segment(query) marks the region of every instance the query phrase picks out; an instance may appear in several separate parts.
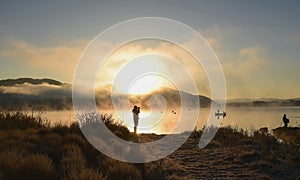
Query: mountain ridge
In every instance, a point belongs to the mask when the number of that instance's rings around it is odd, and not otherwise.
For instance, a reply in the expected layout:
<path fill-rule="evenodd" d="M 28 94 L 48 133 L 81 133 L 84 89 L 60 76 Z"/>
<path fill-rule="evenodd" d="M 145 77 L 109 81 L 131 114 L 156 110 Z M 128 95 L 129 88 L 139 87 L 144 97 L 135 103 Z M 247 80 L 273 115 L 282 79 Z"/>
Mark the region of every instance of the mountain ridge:
<path fill-rule="evenodd" d="M 40 79 L 26 78 L 19 78 L 15 79 L 8 79 L 0 80 L 0 86 L 10 86 L 22 84 L 29 83 L 33 85 L 43 84 L 44 83 L 48 83 L 50 85 L 54 85 L 61 86 L 64 84 L 61 82 L 53 79 L 47 78 Z"/>
<path fill-rule="evenodd" d="M 22 110 L 23 107 L 28 106 L 42 107 L 48 109 L 58 110 L 71 109 L 73 105 L 72 102 L 72 88 L 71 84 L 61 82 L 53 79 L 45 78 L 41 79 L 25 78 L 19 78 L 17 79 L 10 79 L 0 80 L 0 109 L 9 110 Z M 144 106 L 146 108 L 150 108 L 149 101 L 153 95 L 158 94 L 162 95 L 170 106 L 180 106 L 183 99 L 186 106 L 197 107 L 195 103 L 200 101 L 200 107 L 209 107 L 213 101 L 208 97 L 201 95 L 194 95 L 180 90 L 176 90 L 168 87 L 163 87 L 147 94 L 141 95 L 129 95 L 125 93 L 115 95 L 113 101 L 122 106 L 128 105 L 128 101 L 131 105 L 136 104 L 140 106 Z M 300 98 L 283 99 L 277 98 L 260 98 L 256 99 L 246 98 L 239 98 L 226 101 L 228 107 L 236 107 L 243 106 L 247 107 L 280 106 L 300 106 Z M 96 88 L 95 93 L 97 105 L 107 108 L 113 108 L 111 96 L 111 85 L 107 85 Z"/>
<path fill-rule="evenodd" d="M 0 110 L 23 110 L 24 107 L 49 109 L 54 110 L 60 110 L 71 109 L 73 105 L 72 102 L 72 88 L 70 84 L 65 83 L 55 80 L 46 78 L 42 79 L 22 78 L 12 79 L 0 80 Z M 129 100 L 131 105 L 135 104 L 146 107 L 146 109 L 150 107 L 149 101 L 153 94 L 161 94 L 170 106 L 177 106 L 181 105 L 181 100 L 183 99 L 185 103 L 192 107 L 196 105 L 195 103 L 200 101 L 200 107 L 207 107 L 211 105 L 212 100 L 206 96 L 198 95 L 193 95 L 183 91 L 180 91 L 169 88 L 164 88 L 157 91 L 154 91 L 148 94 L 142 95 L 135 95 L 119 94 L 113 97 L 115 102 L 119 105 L 127 105 Z M 113 108 L 111 96 L 110 86 L 102 86 L 97 88 L 95 93 L 97 105 L 106 108 Z M 50 85 L 57 85 L 55 86 L 47 86 Z"/>

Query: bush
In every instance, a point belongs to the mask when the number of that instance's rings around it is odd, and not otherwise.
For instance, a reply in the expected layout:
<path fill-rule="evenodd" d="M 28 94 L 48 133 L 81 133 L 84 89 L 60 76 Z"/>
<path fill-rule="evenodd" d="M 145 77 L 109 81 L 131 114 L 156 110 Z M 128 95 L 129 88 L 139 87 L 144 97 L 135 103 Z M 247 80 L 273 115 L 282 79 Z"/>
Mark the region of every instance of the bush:
<path fill-rule="evenodd" d="M 296 127 L 288 127 L 286 128 L 282 127 L 278 127 L 280 128 L 273 129 L 274 135 L 278 138 L 283 140 L 288 143 L 300 144 L 300 128 Z"/>
<path fill-rule="evenodd" d="M 30 154 L 30 155 L 23 157 L 19 162 L 19 163 L 16 174 L 18 174 L 22 177 L 19 179 L 44 179 L 42 180 L 49 179 L 54 179 L 56 176 L 56 172 L 53 166 L 52 162 L 53 161 L 47 157 L 49 156 L 37 154 Z"/>
<path fill-rule="evenodd" d="M 47 157 L 49 156 L 39 154 L 35 154 L 23 155 L 22 153 L 15 151 L 11 151 L 7 152 L 2 152 L 0 155 L 0 165 L 4 179 L 53 179 L 57 177 L 57 174 L 53 166 L 52 162 L 53 161 Z"/>
<path fill-rule="evenodd" d="M 38 129 L 36 128 L 49 127 L 50 125 L 50 123 L 48 121 L 44 120 L 42 120 L 40 116 L 35 117 L 33 116 L 29 116 L 28 114 L 20 112 L 11 112 L 5 113 L 1 112 L 0 115 L 0 129 L 18 129 L 22 130 L 31 128 Z"/>
<path fill-rule="evenodd" d="M 87 169 L 83 169 L 77 177 L 73 177 L 69 179 L 80 180 L 105 180 L 106 178 L 102 173 L 97 171 L 93 169 L 89 169 L 85 168 Z"/>
<path fill-rule="evenodd" d="M 1 152 L 0 157 L 0 167 L 2 175 L 4 178 L 5 179 L 16 179 L 16 177 L 15 172 L 18 166 L 18 162 L 21 158 L 22 156 L 18 151 L 14 150 L 11 151 Z"/>
<path fill-rule="evenodd" d="M 70 144 L 68 144 L 64 146 L 63 151 L 65 152 L 61 160 L 61 165 L 62 173 L 64 178 L 69 179 L 76 177 L 80 174 L 83 169 L 85 169 L 86 161 L 84 156 L 82 153 L 81 149 L 76 145 Z"/>
<path fill-rule="evenodd" d="M 104 114 L 98 115 L 100 114 L 93 112 L 89 112 L 91 113 L 81 114 L 77 114 L 77 117 L 76 117 L 79 122 L 80 127 L 85 131 L 83 132 L 87 132 L 93 135 L 99 135 L 99 133 L 104 133 L 99 131 L 104 123 L 109 130 L 117 136 L 122 139 L 127 140 L 129 139 L 130 135 L 129 129 L 120 122 L 116 121 L 112 116 L 112 114 Z"/>
<path fill-rule="evenodd" d="M 56 164 L 58 163 L 60 158 L 61 158 L 62 144 L 62 139 L 63 139 L 59 134 L 51 132 L 48 132 L 48 134 L 42 135 L 39 136 L 39 140 L 37 144 L 37 148 L 34 150 L 36 151 L 43 154 L 47 154 L 54 162 Z"/>
<path fill-rule="evenodd" d="M 135 166 L 133 164 L 121 162 L 108 158 L 105 159 L 103 163 L 103 166 L 105 166 L 106 175 L 108 179 L 142 179 L 142 175 L 140 170 Z"/>

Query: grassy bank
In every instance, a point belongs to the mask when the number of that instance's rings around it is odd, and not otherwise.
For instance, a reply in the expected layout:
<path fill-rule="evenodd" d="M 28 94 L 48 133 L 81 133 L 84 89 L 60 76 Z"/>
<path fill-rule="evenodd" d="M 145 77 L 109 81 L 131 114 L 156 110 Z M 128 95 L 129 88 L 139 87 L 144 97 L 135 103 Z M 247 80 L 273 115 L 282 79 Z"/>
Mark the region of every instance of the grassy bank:
<path fill-rule="evenodd" d="M 275 136 L 279 138 L 288 143 L 299 144 L 300 144 L 300 128 L 296 127 L 281 127 L 274 129 L 273 132 Z"/>
<path fill-rule="evenodd" d="M 298 171 L 300 163 L 300 150 L 299 145 L 292 143 L 281 143 L 272 136 L 267 135 L 256 132 L 251 136 L 248 136 L 246 132 L 234 129 L 228 127 L 219 129 L 212 142 L 205 149 L 199 149 L 198 144 L 202 131 L 194 131 L 186 143 L 179 149 L 169 156 L 154 162 L 142 164 L 136 164 L 120 162 L 107 157 L 92 147 L 82 134 L 78 125 L 74 123 L 70 126 L 59 125 L 51 126 L 39 117 L 34 117 L 21 113 L 0 113 L 0 179 L 119 179 L 186 179 L 219 178 L 251 178 L 290 179 L 300 178 L 300 172 Z M 113 133 L 122 138 L 129 141 L 136 137 L 129 133 L 128 129 L 114 121 L 110 115 L 102 115 L 101 119 Z M 153 141 L 161 136 L 153 134 L 149 135 L 145 134 L 138 135 L 139 142 Z"/>

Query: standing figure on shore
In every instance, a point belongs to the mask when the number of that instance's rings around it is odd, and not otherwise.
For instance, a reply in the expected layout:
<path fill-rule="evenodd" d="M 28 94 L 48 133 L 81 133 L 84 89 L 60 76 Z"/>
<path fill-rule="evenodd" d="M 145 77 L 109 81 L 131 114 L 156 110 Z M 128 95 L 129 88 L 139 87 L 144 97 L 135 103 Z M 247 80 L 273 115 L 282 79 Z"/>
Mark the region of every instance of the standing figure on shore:
<path fill-rule="evenodd" d="M 286 115 L 285 113 L 282 119 L 283 123 L 284 123 L 284 127 L 287 127 L 289 122 L 289 120 L 286 116 Z"/>
<path fill-rule="evenodd" d="M 134 123 L 134 133 L 135 135 L 137 131 L 138 123 L 139 119 L 140 107 L 137 107 L 136 104 L 132 110 Z"/>

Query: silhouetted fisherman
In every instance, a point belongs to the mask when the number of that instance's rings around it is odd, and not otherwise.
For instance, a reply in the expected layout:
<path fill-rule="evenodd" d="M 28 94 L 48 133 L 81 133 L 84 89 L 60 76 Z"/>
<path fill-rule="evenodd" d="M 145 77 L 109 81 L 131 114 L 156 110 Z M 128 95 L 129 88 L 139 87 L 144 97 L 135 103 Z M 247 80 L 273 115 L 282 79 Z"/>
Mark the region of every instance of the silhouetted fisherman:
<path fill-rule="evenodd" d="M 284 127 L 287 127 L 289 122 L 289 120 L 286 116 L 286 114 L 284 114 L 282 120 L 284 124 Z"/>
<path fill-rule="evenodd" d="M 136 134 L 137 130 L 138 123 L 139 119 L 140 107 L 137 107 L 136 104 L 132 110 L 134 123 L 134 134 Z"/>

